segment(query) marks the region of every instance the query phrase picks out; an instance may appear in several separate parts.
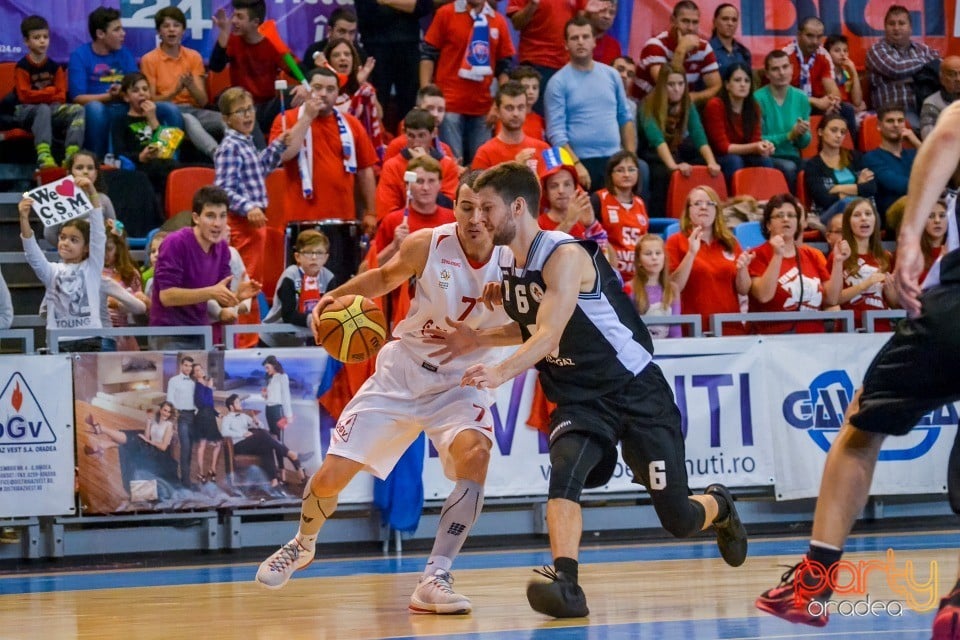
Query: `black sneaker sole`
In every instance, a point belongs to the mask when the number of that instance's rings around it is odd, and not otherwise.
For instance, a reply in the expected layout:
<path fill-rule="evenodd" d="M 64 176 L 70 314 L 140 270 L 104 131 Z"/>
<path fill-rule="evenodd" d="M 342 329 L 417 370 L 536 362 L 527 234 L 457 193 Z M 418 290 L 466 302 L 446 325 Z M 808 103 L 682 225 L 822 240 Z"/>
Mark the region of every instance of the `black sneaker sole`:
<path fill-rule="evenodd" d="M 732 495 L 726 487 L 720 484 L 712 484 L 705 489 L 705 494 L 713 494 L 725 500 L 729 509 L 729 515 L 721 522 L 714 522 L 714 527 L 717 537 L 717 542 L 721 555 L 726 563 L 733 567 L 740 567 L 745 561 L 747 556 L 748 540 L 747 533 L 739 517 Z"/>
<path fill-rule="evenodd" d="M 589 610 L 586 605 L 585 598 L 579 603 L 572 604 L 563 600 L 559 587 L 556 582 L 550 583 L 532 581 L 527 586 L 526 595 L 531 608 L 539 613 L 556 618 L 572 618 L 585 617 L 589 615 Z"/>

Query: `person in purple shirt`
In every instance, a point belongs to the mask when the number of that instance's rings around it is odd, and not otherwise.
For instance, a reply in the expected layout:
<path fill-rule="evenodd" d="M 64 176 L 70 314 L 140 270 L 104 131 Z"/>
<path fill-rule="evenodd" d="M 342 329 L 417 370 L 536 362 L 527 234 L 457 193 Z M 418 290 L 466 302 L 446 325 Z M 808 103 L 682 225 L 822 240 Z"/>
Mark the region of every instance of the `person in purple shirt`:
<path fill-rule="evenodd" d="M 85 106 L 85 132 L 84 147 L 93 150 L 101 158 L 106 154 L 111 120 L 126 113 L 129 107 L 120 97 L 120 82 L 125 74 L 140 71 L 132 52 L 123 47 L 125 35 L 119 10 L 100 6 L 88 15 L 88 29 L 92 42 L 81 45 L 71 53 L 68 68 L 68 97 L 72 102 Z M 174 105 L 160 101 L 157 105 L 157 116 L 160 121 L 182 129 L 183 125 L 182 115 Z"/>
<path fill-rule="evenodd" d="M 241 282 L 235 294 L 231 289 L 230 252 L 225 236 L 229 195 L 222 189 L 211 184 L 198 189 L 193 198 L 192 210 L 193 226 L 172 233 L 165 237 L 159 252 L 151 295 L 150 326 L 203 326 L 209 324 L 206 301 L 215 300 L 225 309 L 236 306 L 242 301 L 255 296 L 260 292 L 261 284 L 253 279 Z M 199 340 L 190 337 L 179 336 L 154 339 L 153 350 L 195 349 L 200 347 Z"/>

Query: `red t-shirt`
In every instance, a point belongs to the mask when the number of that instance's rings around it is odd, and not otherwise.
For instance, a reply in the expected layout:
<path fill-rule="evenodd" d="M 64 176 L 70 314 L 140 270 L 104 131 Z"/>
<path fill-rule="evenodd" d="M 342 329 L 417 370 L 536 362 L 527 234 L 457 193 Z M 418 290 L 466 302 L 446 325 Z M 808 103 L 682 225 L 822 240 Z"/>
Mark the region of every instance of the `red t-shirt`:
<path fill-rule="evenodd" d="M 411 207 L 406 220 L 411 233 L 420 229 L 431 228 L 450 222 L 456 222 L 454 212 L 450 209 L 438 206 L 435 212 L 431 214 L 423 214 Z M 381 250 L 393 242 L 396 228 L 403 222 L 405 208 L 393 211 L 384 217 L 379 224 L 375 238 L 376 247 Z"/>
<path fill-rule="evenodd" d="M 845 303 L 840 305 L 841 309 L 854 311 L 856 328 L 864 328 L 863 321 L 863 312 L 870 310 L 883 310 L 889 308 L 883 293 L 883 284 L 875 284 L 865 291 Z M 859 272 L 856 276 L 844 272 L 843 289 L 858 285 L 880 270 L 880 263 L 873 254 L 866 253 L 858 255 Z M 889 321 L 876 321 L 874 330 L 887 331 L 893 330 Z M 887 252 L 888 270 L 891 256 Z M 829 264 L 832 258 L 828 256 L 827 263 Z"/>
<path fill-rule="evenodd" d="M 834 79 L 834 68 L 832 59 L 824 47 L 819 47 L 811 57 L 806 57 L 805 62 L 808 67 L 810 83 L 813 97 L 821 97 L 826 94 L 823 84 L 824 79 Z M 789 54 L 793 69 L 792 86 L 803 90 L 800 81 L 802 69 L 800 58 L 801 54 L 795 41 L 782 49 Z"/>
<path fill-rule="evenodd" d="M 530 111 L 527 115 L 522 128 L 523 133 L 528 136 L 537 140 L 545 141 L 545 122 L 542 116 L 534 112 Z M 495 124 L 494 136 L 498 135 L 502 129 L 500 121 Z"/>
<path fill-rule="evenodd" d="M 447 109 L 453 113 L 476 116 L 485 115 L 493 104 L 490 88 L 495 74 L 486 75 L 480 82 L 460 77 L 459 72 L 465 64 L 467 46 L 471 43 L 474 21 L 468 11 L 456 11 L 456 3 L 450 3 L 438 8 L 423 41 L 439 50 L 439 56 L 435 63 L 434 81 L 443 91 Z M 504 16 L 491 10 L 487 14 L 489 33 L 489 67 L 494 71 L 499 61 L 512 57 L 515 53 Z"/>
<path fill-rule="evenodd" d="M 608 33 L 604 33 L 603 35 L 596 39 L 596 47 L 593 53 L 593 60 L 612 66 L 614 60 L 622 55 L 622 50 L 619 41 Z"/>
<path fill-rule="evenodd" d="M 732 252 L 717 240 L 709 243 L 703 242 L 694 260 L 688 280 L 681 293 L 681 307 L 684 313 L 701 313 L 703 330 L 710 330 L 710 315 L 717 313 L 741 313 L 740 299 L 736 289 L 736 260 L 742 250 L 734 238 L 735 248 Z M 689 250 L 689 239 L 687 234 L 681 232 L 670 235 L 665 244 L 665 252 L 671 272 L 675 271 Z M 734 335 L 747 333 L 739 324 L 727 323 L 723 327 L 723 335 Z"/>
<path fill-rule="evenodd" d="M 381 219 L 394 210 L 403 208 L 406 204 L 406 183 L 402 179 L 409 161 L 403 154 L 399 154 L 384 163 L 376 190 L 376 210 L 378 219 Z M 440 161 L 442 175 L 441 182 L 441 193 L 451 200 L 455 199 L 456 191 L 459 180 L 459 174 L 456 162 L 448 156 L 444 156 Z"/>
<path fill-rule="evenodd" d="M 606 189 L 601 189 L 596 194 L 599 200 L 599 221 L 608 234 L 608 242 L 617 254 L 617 269 L 621 274 L 625 283 L 631 281 L 635 272 L 634 256 L 636 244 L 649 228 L 649 220 L 643 200 L 635 195 L 632 203 L 628 208 Z"/>
<path fill-rule="evenodd" d="M 749 312 L 768 312 L 821 310 L 823 306 L 824 289 L 830 277 L 825 256 L 818 250 L 806 245 L 801 245 L 796 248 L 800 259 L 801 267 L 798 272 L 796 256 L 782 259 L 778 286 L 773 298 L 768 303 L 760 303 L 751 295 L 749 299 Z M 789 333 L 822 333 L 825 329 L 823 321 L 805 321 L 801 322 L 760 322 L 752 324 L 752 332 L 766 334 Z M 753 250 L 755 255 L 749 266 L 750 277 L 762 277 L 773 257 L 773 247 L 767 242 Z M 803 289 L 801 306 L 801 271 Z"/>
<path fill-rule="evenodd" d="M 533 148 L 536 152 L 528 162 L 534 172 L 539 174 L 539 160 L 541 151 L 549 149 L 550 145 L 540 140 L 526 135 L 522 142 L 517 144 L 508 144 L 496 137 L 490 139 L 478 148 L 473 160 L 472 169 L 484 169 L 492 167 L 503 162 L 512 162 L 520 152 L 527 148 Z"/>
<path fill-rule="evenodd" d="M 385 162 L 396 155 L 400 153 L 403 149 L 407 148 L 408 139 L 405 133 L 401 133 L 391 140 L 386 149 L 383 160 Z M 439 142 L 440 151 L 446 156 L 456 160 L 453 154 L 452 148 L 444 142 Z"/>
<path fill-rule="evenodd" d="M 546 213 L 541 213 L 538 218 L 538 224 L 541 229 L 549 231 L 557 229 L 558 223 L 553 221 Z M 566 233 L 576 238 L 583 239 L 585 236 L 585 229 L 582 224 L 578 220 Z"/>
<path fill-rule="evenodd" d="M 558 70 L 565 65 L 569 58 L 565 45 L 564 30 L 566 23 L 580 11 L 586 8 L 587 0 L 541 0 L 526 27 L 520 30 L 518 59 L 522 63 L 530 63 Z M 506 14 L 511 16 L 530 4 L 530 0 L 509 0 Z"/>
<path fill-rule="evenodd" d="M 230 61 L 229 70 L 231 85 L 244 87 L 252 94 L 254 102 L 259 104 L 276 96 L 275 81 L 282 64 L 282 58 L 271 43 L 265 38 L 256 44 L 249 44 L 238 35 L 230 34 L 226 49 L 226 54 Z"/>
<path fill-rule="evenodd" d="M 336 118 L 332 115 L 319 116 L 311 122 L 310 132 L 313 144 L 313 197 L 308 200 L 303 197 L 297 156 L 282 164 L 289 187 L 285 194 L 284 205 L 288 221 L 331 219 L 355 220 L 357 215 L 355 192 L 356 174 L 347 172 L 344 166 L 342 146 Z M 361 123 L 351 115 L 343 115 L 353 135 L 358 171 L 370 167 L 378 163 L 378 156 Z M 283 134 L 279 114 L 273 122 L 269 137 L 271 141 Z M 292 129 L 298 118 L 298 109 L 286 111 L 286 127 Z"/>

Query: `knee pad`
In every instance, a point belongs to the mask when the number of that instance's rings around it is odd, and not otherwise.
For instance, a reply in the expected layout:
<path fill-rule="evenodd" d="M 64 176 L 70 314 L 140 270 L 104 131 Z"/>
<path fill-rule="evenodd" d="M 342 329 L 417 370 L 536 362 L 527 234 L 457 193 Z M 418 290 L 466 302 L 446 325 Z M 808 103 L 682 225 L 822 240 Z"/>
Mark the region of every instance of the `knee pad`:
<path fill-rule="evenodd" d="M 658 516 L 664 528 L 673 536 L 679 538 L 689 537 L 700 531 L 705 521 L 706 515 L 704 507 L 698 502 L 687 497 L 682 503 L 666 504 L 662 506 L 655 504 Z"/>
<path fill-rule="evenodd" d="M 550 450 L 551 469 L 548 496 L 551 499 L 560 498 L 578 502 L 590 472 L 602 461 L 604 456 L 603 449 L 598 443 L 587 435 L 575 432 L 569 432 L 551 443 Z"/>

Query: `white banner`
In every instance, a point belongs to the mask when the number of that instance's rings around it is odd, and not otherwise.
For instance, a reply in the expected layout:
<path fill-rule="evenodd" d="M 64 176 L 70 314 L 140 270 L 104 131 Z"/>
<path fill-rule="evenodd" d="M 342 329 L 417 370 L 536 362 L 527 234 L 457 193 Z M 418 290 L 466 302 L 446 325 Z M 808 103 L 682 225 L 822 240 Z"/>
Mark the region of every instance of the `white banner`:
<path fill-rule="evenodd" d="M 0 517 L 63 515 L 75 513 L 74 494 L 74 446 L 72 380 L 70 359 L 62 356 L 41 356 L 37 357 L 9 357 L 0 359 Z"/>
<path fill-rule="evenodd" d="M 53 226 L 85 215 L 94 209 L 87 195 L 82 189 L 78 188 L 72 178 L 68 176 L 57 181 L 40 186 L 24 194 L 25 198 L 30 198 L 34 201 L 32 208 L 45 227 Z"/>
<path fill-rule="evenodd" d="M 670 358 L 670 354 L 694 353 L 705 344 L 702 340 L 674 340 L 656 360 L 674 391 L 683 419 L 687 471 L 691 488 L 703 488 L 716 481 L 733 486 L 756 486 L 773 484 L 772 442 L 761 410 L 767 393 L 761 366 L 759 340 L 752 339 L 714 341 L 710 348 L 720 353 Z M 550 469 L 546 438 L 527 425 L 536 372 L 532 370 L 497 389 L 495 438 L 485 492 L 489 496 L 547 495 Z M 453 486 L 445 477 L 435 451 L 431 450 L 424 468 L 425 496 L 429 499 L 444 499 Z M 608 484 L 591 492 L 620 492 L 638 490 L 630 471 L 620 461 Z"/>
<path fill-rule="evenodd" d="M 776 496 L 778 500 L 817 497 L 826 453 L 843 421 L 843 414 L 873 357 L 890 334 L 831 335 L 764 337 L 769 392 L 768 401 L 758 406 L 757 417 L 761 419 L 760 409 L 767 412 L 765 421 L 774 435 L 776 459 Z M 885 442 L 874 474 L 871 495 L 916 494 L 945 492 L 946 469 L 958 419 L 956 406 L 947 406 L 929 414 L 906 436 L 888 438 Z"/>

